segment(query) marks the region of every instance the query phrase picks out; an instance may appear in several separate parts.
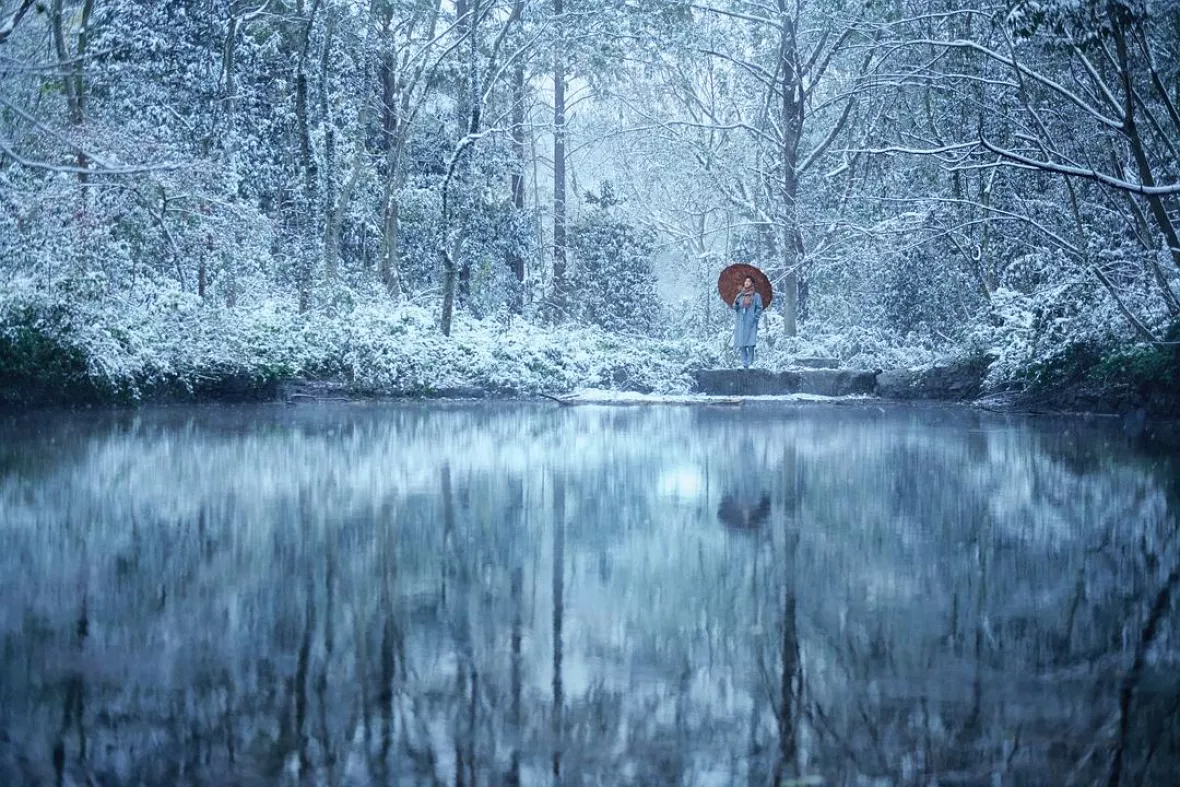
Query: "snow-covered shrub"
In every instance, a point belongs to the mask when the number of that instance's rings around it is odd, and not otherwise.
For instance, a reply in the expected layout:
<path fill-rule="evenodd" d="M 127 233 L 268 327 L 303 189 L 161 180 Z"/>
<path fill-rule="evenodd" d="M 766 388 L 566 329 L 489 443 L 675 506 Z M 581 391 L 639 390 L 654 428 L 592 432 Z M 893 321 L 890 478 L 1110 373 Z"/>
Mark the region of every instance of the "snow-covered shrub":
<path fill-rule="evenodd" d="M 85 349 L 79 343 L 72 314 L 64 302 L 45 299 L 28 298 L 25 284 L 14 286 L 0 290 L 0 403 L 17 403 L 35 400 L 54 390 L 82 399 L 90 399 L 97 395 L 92 382 Z"/>
<path fill-rule="evenodd" d="M 460 314 L 450 338 L 440 335 L 435 311 L 414 305 L 395 305 L 384 299 L 299 314 L 294 298 L 278 296 L 232 307 L 166 286 L 143 285 L 133 292 L 104 293 L 101 277 L 92 277 L 59 289 L 36 288 L 31 279 L 9 282 L 0 301 L 0 380 L 5 388 L 66 386 L 74 394 L 65 399 L 128 400 L 214 391 L 228 379 L 260 386 L 272 381 L 296 377 L 341 379 L 362 391 L 381 394 L 425 394 L 472 389 L 513 396 L 591 387 L 670 392 L 687 390 L 687 369 L 700 365 L 699 346 L 690 342 L 615 335 L 593 327 L 544 327 L 520 318 L 479 320 Z"/>
<path fill-rule="evenodd" d="M 610 209 L 609 197 L 603 196 L 602 205 L 592 210 L 571 229 L 571 249 L 574 257 L 570 285 L 571 311 L 582 321 L 615 332 L 650 334 L 659 322 L 661 305 L 652 256 L 654 237 L 650 232 L 636 227 L 613 215 Z"/>
<path fill-rule="evenodd" d="M 805 323 L 797 337 L 783 336 L 781 315 L 771 314 L 764 319 L 758 366 L 780 369 L 793 365 L 797 359 L 811 357 L 837 359 L 844 368 L 869 369 L 905 368 L 925 365 L 952 351 L 948 346 L 934 343 L 929 337 L 914 334 L 899 336 L 883 330 L 856 326 L 840 330 L 824 330 L 825 326 Z"/>
<path fill-rule="evenodd" d="M 1102 386 L 1122 384 L 1118 376 L 1108 372 L 1122 363 L 1116 359 L 1138 355 L 1135 344 L 1140 338 L 1116 300 L 1094 271 L 1062 253 L 1035 251 L 1013 260 L 1001 280 L 1001 286 L 991 294 L 989 321 L 977 323 L 967 337 L 966 344 L 996 356 L 987 380 L 989 387 L 1050 388 L 1084 382 Z M 1125 305 L 1147 329 L 1162 335 L 1168 330 L 1169 316 L 1155 283 L 1147 275 L 1141 258 L 1094 234 L 1090 238 L 1090 252 Z"/>

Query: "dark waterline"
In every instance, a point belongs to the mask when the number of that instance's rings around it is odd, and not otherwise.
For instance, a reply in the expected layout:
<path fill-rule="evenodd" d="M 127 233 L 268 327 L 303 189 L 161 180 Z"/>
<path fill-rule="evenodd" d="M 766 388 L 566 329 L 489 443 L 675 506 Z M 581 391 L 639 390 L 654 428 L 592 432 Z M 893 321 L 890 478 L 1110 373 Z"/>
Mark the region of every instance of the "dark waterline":
<path fill-rule="evenodd" d="M 8 416 L 0 427 L 0 784 L 406 784 L 765 785 L 806 777 L 839 784 L 1173 784 L 1180 769 L 1180 632 L 1175 631 L 1180 467 L 1169 450 L 1144 450 L 1113 422 L 1007 416 L 954 407 L 774 403 L 729 407 L 558 407 L 547 403 L 428 403 L 174 408 Z"/>

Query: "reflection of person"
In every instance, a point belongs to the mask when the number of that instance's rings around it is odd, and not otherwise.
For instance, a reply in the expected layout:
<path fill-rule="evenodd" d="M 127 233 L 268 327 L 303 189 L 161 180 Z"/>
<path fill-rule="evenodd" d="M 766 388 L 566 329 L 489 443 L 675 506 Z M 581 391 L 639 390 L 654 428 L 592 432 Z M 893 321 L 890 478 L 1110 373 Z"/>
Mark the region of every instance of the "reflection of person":
<path fill-rule="evenodd" d="M 752 277 L 748 276 L 744 279 L 742 287 L 731 306 L 736 314 L 734 336 L 734 346 L 739 350 L 744 368 L 748 368 L 753 364 L 758 322 L 764 307 L 761 295 L 755 290 Z"/>
<path fill-rule="evenodd" d="M 762 492 L 756 502 L 752 498 L 737 494 L 726 494 L 722 497 L 717 513 L 718 519 L 724 524 L 737 530 L 758 530 L 769 518 L 771 507 L 770 497 L 767 493 Z"/>
<path fill-rule="evenodd" d="M 731 454 L 727 477 L 720 485 L 721 497 L 716 514 L 722 524 L 735 531 L 755 532 L 761 529 L 770 519 L 772 508 L 771 494 L 767 487 L 775 477 L 769 470 L 766 453 L 766 443 L 750 432 L 745 432 L 730 439 Z"/>

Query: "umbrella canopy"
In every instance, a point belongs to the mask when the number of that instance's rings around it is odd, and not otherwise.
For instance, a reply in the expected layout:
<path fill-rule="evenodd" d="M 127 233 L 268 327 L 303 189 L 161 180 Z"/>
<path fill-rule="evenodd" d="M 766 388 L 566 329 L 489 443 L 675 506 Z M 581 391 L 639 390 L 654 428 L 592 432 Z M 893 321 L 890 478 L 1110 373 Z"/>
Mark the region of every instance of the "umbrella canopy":
<path fill-rule="evenodd" d="M 718 290 L 723 301 L 728 305 L 732 306 L 747 276 L 752 278 L 755 290 L 761 294 L 764 308 L 768 308 L 773 298 L 773 288 L 767 276 L 758 268 L 749 264 L 737 263 L 729 266 L 721 271 L 718 281 Z"/>

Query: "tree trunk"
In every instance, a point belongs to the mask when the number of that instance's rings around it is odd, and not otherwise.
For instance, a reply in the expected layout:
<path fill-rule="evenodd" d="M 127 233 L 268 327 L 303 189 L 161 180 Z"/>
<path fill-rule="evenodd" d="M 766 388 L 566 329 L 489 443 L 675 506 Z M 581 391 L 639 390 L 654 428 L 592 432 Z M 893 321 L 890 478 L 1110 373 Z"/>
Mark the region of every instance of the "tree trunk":
<path fill-rule="evenodd" d="M 801 83 L 795 30 L 796 20 L 788 15 L 785 0 L 778 0 L 782 26 L 779 70 L 781 74 L 781 171 L 782 231 L 782 249 L 784 274 L 783 303 L 784 329 L 787 336 L 797 336 L 800 268 L 803 258 L 802 239 L 799 226 L 798 207 L 798 155 L 804 115 L 803 88 Z"/>
<path fill-rule="evenodd" d="M 510 182 L 514 217 L 518 222 L 523 218 L 525 203 L 525 173 L 526 155 L 524 129 L 525 115 L 525 69 L 522 61 L 518 61 L 513 71 L 512 92 L 512 116 L 511 135 L 513 144 L 514 166 Z M 512 311 L 519 314 L 523 309 L 523 288 L 525 277 L 525 260 L 523 250 L 515 243 L 510 246 L 507 256 L 508 266 L 518 286 L 511 299 L 510 307 Z M 518 25 L 523 12 L 523 0 L 516 0 L 514 10 Z"/>
<path fill-rule="evenodd" d="M 566 157 L 565 78 L 563 0 L 554 0 L 553 6 L 557 33 L 554 54 L 554 120 L 553 245 L 553 282 L 552 305 L 557 319 L 565 314 L 567 289 L 566 177 Z"/>
<path fill-rule="evenodd" d="M 444 290 L 450 289 L 452 305 L 447 311 L 452 310 L 456 293 L 461 303 L 469 295 L 470 267 L 466 260 L 447 259 L 444 252 L 444 277 L 454 276 L 456 280 L 448 287 L 444 285 Z M 470 126 L 473 109 L 471 90 L 473 82 L 473 65 L 474 53 L 469 50 L 469 54 L 466 71 L 457 103 L 458 127 L 461 135 L 465 135 Z M 455 0 L 455 9 L 460 35 L 468 38 L 468 43 L 474 45 L 474 28 L 473 23 L 475 11 L 471 0 Z M 469 169 L 465 160 L 457 169 L 457 179 L 460 184 L 459 199 L 463 198 L 469 186 Z M 443 334 L 450 335 L 450 315 L 445 320 L 447 326 Z M 447 225 L 448 217 L 444 216 L 444 240 L 449 229 Z M 450 275 L 445 267 L 449 264 L 455 267 L 455 272 Z"/>
<path fill-rule="evenodd" d="M 784 327 L 785 334 L 789 337 L 797 336 L 799 293 L 799 281 L 798 272 L 794 265 L 795 259 L 793 254 L 787 252 L 786 263 L 787 267 L 784 280 L 783 295 L 783 305 Z"/>
<path fill-rule="evenodd" d="M 325 224 L 324 245 L 325 272 L 330 282 L 334 282 L 337 276 L 337 268 L 339 257 L 340 236 L 343 223 L 351 203 L 351 199 L 365 163 L 365 139 L 368 123 L 368 105 L 363 101 L 358 115 L 356 136 L 352 161 L 348 178 L 341 188 Z"/>
<path fill-rule="evenodd" d="M 302 37 L 301 48 L 296 68 L 295 107 L 301 169 L 304 190 L 309 209 L 315 190 L 316 168 L 313 158 L 310 135 L 310 123 L 308 113 L 307 60 L 310 49 L 311 35 L 320 0 L 312 0 L 312 5 L 305 18 L 304 0 L 298 0 L 296 12 L 300 19 L 306 19 Z"/>
<path fill-rule="evenodd" d="M 71 54 L 65 36 L 63 0 L 53 0 L 50 12 L 53 43 L 62 75 L 62 82 L 67 101 L 68 118 L 71 126 L 78 127 L 83 125 L 85 118 L 85 98 L 84 59 L 89 37 L 89 22 L 94 8 L 94 0 L 85 0 L 81 10 L 75 51 Z M 85 188 L 88 183 L 88 157 L 79 149 L 76 153 L 76 163 L 79 171 L 77 176 L 85 197 Z"/>
<path fill-rule="evenodd" d="M 222 77 L 224 97 L 224 110 L 231 126 L 235 110 L 236 86 L 236 77 L 235 73 L 237 37 L 239 18 L 234 12 L 236 4 L 231 4 L 231 15 L 228 22 L 226 36 L 223 47 L 222 58 Z"/>
<path fill-rule="evenodd" d="M 463 244 L 462 228 L 451 228 L 450 185 L 461 156 L 469 144 L 457 150 L 449 166 L 447 175 L 443 182 L 441 198 L 442 206 L 441 214 L 444 237 L 441 243 L 440 253 L 443 272 L 443 285 L 440 330 L 444 336 L 450 336 L 452 324 L 456 291 L 457 275 L 456 261 Z"/>
<path fill-rule="evenodd" d="M 89 36 L 89 23 L 94 4 L 93 0 L 85 0 L 81 12 L 75 52 L 71 53 L 65 37 L 65 26 L 62 0 L 53 0 L 50 11 L 51 34 L 58 61 L 58 65 L 67 102 L 67 111 L 69 123 L 79 133 L 85 119 L 85 101 L 84 58 Z M 84 216 L 88 206 L 89 160 L 83 149 L 81 134 L 76 132 L 77 145 L 75 153 L 79 191 L 80 211 Z M 10 20 L 14 26 L 19 17 L 14 17 Z M 82 245 L 87 245 L 84 237 L 79 239 Z M 84 233 L 84 225 L 78 229 Z"/>
<path fill-rule="evenodd" d="M 1144 186 L 1153 187 L 1158 184 L 1139 133 L 1134 113 L 1135 94 L 1125 30 L 1128 12 L 1122 5 L 1111 2 L 1107 6 L 1113 34 L 1124 96 L 1122 132 L 1129 144 L 1140 181 Z M 1180 269 L 1180 234 L 1172 220 L 1162 195 L 1149 193 L 1146 197 L 1150 211 L 1170 251 L 1174 263 Z"/>
<path fill-rule="evenodd" d="M 301 47 L 296 68 L 295 91 L 295 111 L 303 190 L 302 199 L 296 202 L 296 210 L 302 213 L 295 222 L 297 234 L 302 237 L 306 231 L 314 211 L 317 173 L 312 154 L 308 109 L 306 65 L 310 47 L 311 35 L 320 0 L 312 0 L 311 8 L 305 13 L 304 0 L 297 0 L 296 13 L 299 19 L 306 19 L 303 29 Z M 301 248 L 298 269 L 299 312 L 305 312 L 310 306 L 312 279 L 312 266 L 308 251 Z"/>
<path fill-rule="evenodd" d="M 467 18 L 466 26 L 470 44 L 466 90 L 466 97 L 461 105 L 466 124 L 466 132 L 454 151 L 442 188 L 441 200 L 442 204 L 441 219 L 443 238 L 441 245 L 441 258 L 443 273 L 443 294 L 440 324 L 441 333 L 450 336 L 457 293 L 461 299 L 469 296 L 470 269 L 462 254 L 464 244 L 466 216 L 454 218 L 455 211 L 451 209 L 451 185 L 456 179 L 460 184 L 458 199 L 470 200 L 471 165 L 469 160 L 475 144 L 475 135 L 479 132 L 481 120 L 480 80 L 477 66 L 478 44 L 477 36 L 478 0 L 469 0 L 470 8 L 464 0 L 459 0 L 456 6 L 460 18 Z"/>
<path fill-rule="evenodd" d="M 347 208 L 347 196 L 335 193 L 337 179 L 335 153 L 336 144 L 335 127 L 331 114 L 331 106 L 328 96 L 328 77 L 333 38 L 336 22 L 336 14 L 329 9 L 326 20 L 325 35 L 320 64 L 319 87 L 320 119 L 324 128 L 323 161 L 323 207 L 326 212 L 322 241 L 325 276 L 330 285 L 336 281 L 338 254 L 338 226 L 342 218 L 339 214 L 341 207 Z"/>
<path fill-rule="evenodd" d="M 466 98 L 461 104 L 462 112 L 460 129 L 466 127 L 466 134 L 471 135 L 479 132 L 481 120 L 481 83 L 478 65 L 479 48 L 478 27 L 480 9 L 478 0 L 457 0 L 456 9 L 460 17 L 466 16 L 465 33 L 468 38 L 468 56 L 466 82 Z M 471 295 L 471 267 L 469 255 L 463 254 L 458 266 L 457 294 L 460 304 L 467 304 Z M 470 203 L 470 194 L 472 187 L 472 152 L 463 158 L 459 171 L 459 178 L 463 186 L 464 199 Z M 464 212 L 464 222 L 470 215 L 470 210 Z"/>
<path fill-rule="evenodd" d="M 363 122 L 358 129 L 358 139 L 348 179 L 342 186 L 336 198 L 334 206 L 325 223 L 324 242 L 324 261 L 325 273 L 330 283 L 337 279 L 338 273 L 340 238 L 343 223 L 351 203 L 351 197 L 364 165 L 363 146 L 364 127 Z"/>
<path fill-rule="evenodd" d="M 392 182 L 387 182 L 386 187 L 381 256 L 379 266 L 379 276 L 389 295 L 396 298 L 401 296 L 401 286 L 399 270 L 399 201 L 396 192 L 396 188 Z"/>
<path fill-rule="evenodd" d="M 379 76 L 382 102 L 381 123 L 381 140 L 384 157 L 380 170 L 384 185 L 381 253 L 378 268 L 379 277 L 388 294 L 396 298 L 401 295 L 398 254 L 399 214 L 398 187 L 400 156 L 400 116 L 395 55 L 391 41 L 382 45 L 383 53 L 379 69 Z M 384 32 L 388 35 L 391 18 L 387 16 L 382 20 Z"/>
<path fill-rule="evenodd" d="M 460 246 L 457 241 L 453 243 L 448 239 L 444 239 L 441 257 L 443 272 L 442 304 L 440 320 L 440 330 L 444 336 L 450 336 L 452 328 L 457 280 L 457 269 L 453 248 Z"/>

